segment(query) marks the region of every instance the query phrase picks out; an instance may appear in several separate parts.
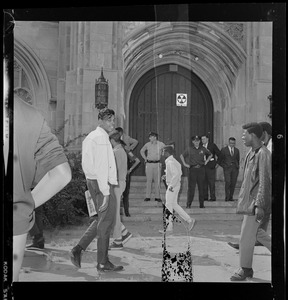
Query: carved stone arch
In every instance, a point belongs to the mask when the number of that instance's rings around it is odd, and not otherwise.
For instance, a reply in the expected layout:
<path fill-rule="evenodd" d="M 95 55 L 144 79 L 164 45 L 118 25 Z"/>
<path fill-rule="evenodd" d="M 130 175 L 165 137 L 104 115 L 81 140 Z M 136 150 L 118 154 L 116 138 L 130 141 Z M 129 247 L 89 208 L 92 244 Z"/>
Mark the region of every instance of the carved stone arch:
<path fill-rule="evenodd" d="M 221 114 L 231 99 L 238 75 L 239 70 L 246 59 L 246 54 L 242 47 L 225 31 L 221 25 L 215 22 L 152 22 L 145 25 L 140 26 L 129 33 L 124 40 L 123 47 L 125 74 L 125 110 L 128 111 L 130 98 L 133 88 L 140 78 L 148 71 L 159 66 L 166 64 L 177 64 L 189 69 L 199 77 L 207 87 L 211 95 L 214 109 L 214 113 Z M 162 58 L 158 57 L 162 53 Z M 216 126 L 221 127 L 221 123 Z"/>
<path fill-rule="evenodd" d="M 31 92 L 31 102 L 37 107 L 42 110 L 48 121 L 49 119 L 49 102 L 51 98 L 51 89 L 49 83 L 48 77 L 44 68 L 43 64 L 31 48 L 19 37 L 15 37 L 14 42 L 14 59 L 23 69 L 30 84 Z"/>

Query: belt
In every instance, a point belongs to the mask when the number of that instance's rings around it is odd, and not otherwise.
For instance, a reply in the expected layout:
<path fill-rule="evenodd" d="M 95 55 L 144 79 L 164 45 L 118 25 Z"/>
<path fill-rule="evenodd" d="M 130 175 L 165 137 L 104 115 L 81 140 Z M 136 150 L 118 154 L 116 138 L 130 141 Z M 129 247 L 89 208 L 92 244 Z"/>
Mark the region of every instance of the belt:
<path fill-rule="evenodd" d="M 145 161 L 148 163 L 160 163 L 160 160 L 152 160 L 154 161 L 150 160 Z"/>
<path fill-rule="evenodd" d="M 200 164 L 196 165 L 192 165 L 189 167 L 194 168 L 200 168 L 204 166 L 202 165 L 198 165 Z"/>

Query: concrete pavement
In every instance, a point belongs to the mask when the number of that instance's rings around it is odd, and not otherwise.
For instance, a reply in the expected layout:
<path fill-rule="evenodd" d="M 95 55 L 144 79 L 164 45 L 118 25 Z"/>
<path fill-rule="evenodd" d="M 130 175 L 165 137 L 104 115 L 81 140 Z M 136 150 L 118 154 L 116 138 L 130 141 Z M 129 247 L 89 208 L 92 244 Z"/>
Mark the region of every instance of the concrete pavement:
<path fill-rule="evenodd" d="M 124 266 L 124 270 L 120 272 L 112 272 L 101 274 L 96 271 L 97 247 L 96 239 L 92 242 L 82 256 L 82 268 L 78 269 L 70 262 L 69 252 L 79 239 L 88 226 L 73 227 L 45 233 L 46 242 L 44 251 L 26 251 L 20 276 L 20 281 L 119 281 L 161 282 L 162 248 L 162 236 L 158 231 L 162 226 L 162 221 L 132 222 L 127 222 L 127 226 L 133 235 L 122 250 L 113 250 L 109 251 L 110 260 L 115 264 Z M 182 252 L 186 250 L 188 239 L 191 239 L 191 248 L 193 263 L 193 270 L 194 282 L 230 282 L 230 277 L 238 267 L 239 252 L 228 245 L 228 241 L 237 241 L 239 237 L 241 221 L 234 221 L 204 220 L 198 222 L 188 238 L 181 224 L 176 223 L 174 227 L 174 235 L 167 237 L 168 250 L 172 253 Z M 271 253 L 264 247 L 255 247 L 253 262 L 254 278 L 246 282 L 271 282 Z"/>

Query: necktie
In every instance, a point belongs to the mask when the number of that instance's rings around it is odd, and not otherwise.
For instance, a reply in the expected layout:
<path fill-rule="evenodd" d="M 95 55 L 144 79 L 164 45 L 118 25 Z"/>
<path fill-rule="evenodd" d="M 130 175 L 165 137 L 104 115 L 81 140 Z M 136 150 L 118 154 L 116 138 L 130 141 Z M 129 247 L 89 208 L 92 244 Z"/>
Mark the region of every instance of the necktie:
<path fill-rule="evenodd" d="M 232 147 L 231 150 L 231 156 L 233 156 L 234 152 Z"/>

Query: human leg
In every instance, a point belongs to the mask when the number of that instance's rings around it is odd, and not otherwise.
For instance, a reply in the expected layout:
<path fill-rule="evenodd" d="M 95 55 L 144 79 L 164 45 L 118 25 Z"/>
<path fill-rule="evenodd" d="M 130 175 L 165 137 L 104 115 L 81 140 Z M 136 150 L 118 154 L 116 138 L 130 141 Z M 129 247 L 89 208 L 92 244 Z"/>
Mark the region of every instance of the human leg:
<path fill-rule="evenodd" d="M 241 229 L 239 249 L 239 255 L 240 267 L 243 268 L 252 268 L 252 267 L 254 248 L 256 240 L 257 230 L 258 230 L 259 224 L 256 220 L 256 216 L 255 215 L 251 216 L 245 215 L 244 216 Z"/>
<path fill-rule="evenodd" d="M 230 197 L 230 192 L 231 178 L 230 173 L 231 175 L 231 171 L 230 167 L 226 167 L 223 169 L 225 184 L 225 201 L 229 201 Z"/>
<path fill-rule="evenodd" d="M 191 167 L 189 168 L 188 183 L 188 190 L 187 203 L 187 207 L 190 207 L 192 202 L 193 202 L 195 192 L 196 182 L 196 178 L 195 169 Z"/>
<path fill-rule="evenodd" d="M 27 233 L 24 234 L 13 236 L 13 278 L 13 282 L 18 281 L 19 281 L 19 275 L 23 260 L 25 249 L 26 241 L 27 237 Z"/>
<path fill-rule="evenodd" d="M 110 234 L 113 229 L 114 223 L 115 225 L 116 209 L 116 198 L 113 190 L 110 185 L 110 192 L 108 206 L 106 210 L 102 212 L 99 212 L 99 218 L 97 232 L 97 258 L 98 264 L 100 264 L 105 265 L 109 259 L 108 258 L 108 250 L 109 246 Z M 104 198 L 102 198 L 99 202 L 99 207 L 101 206 Z"/>
<path fill-rule="evenodd" d="M 151 163 L 146 163 L 145 169 L 146 175 L 146 199 L 150 199 L 151 197 L 151 191 L 153 175 L 153 164 Z"/>
<path fill-rule="evenodd" d="M 153 165 L 153 178 L 155 189 L 155 200 L 158 201 L 160 200 L 160 184 L 161 176 L 160 178 L 161 170 L 161 165 L 160 163 L 156 163 L 154 164 Z"/>
<path fill-rule="evenodd" d="M 204 201 L 203 184 L 205 176 L 205 171 L 204 167 L 202 167 L 197 169 L 196 168 L 197 176 L 197 183 L 199 195 L 199 200 L 200 208 L 204 208 Z"/>
<path fill-rule="evenodd" d="M 207 173 L 208 183 L 210 194 L 210 199 L 211 201 L 215 201 L 216 200 L 215 189 L 216 172 L 216 169 L 214 168 L 207 168 Z M 204 198 L 205 200 L 205 196 L 204 194 Z"/>
<path fill-rule="evenodd" d="M 126 187 L 122 195 L 122 199 L 124 208 L 124 212 L 126 216 L 130 216 L 129 209 L 129 199 L 130 183 L 130 175 L 127 175 L 126 180 Z"/>
<path fill-rule="evenodd" d="M 205 167 L 205 176 L 203 184 L 203 191 L 204 201 L 207 201 L 209 198 L 208 188 L 209 184 L 209 178 L 208 178 L 209 176 L 208 171 L 209 173 L 209 169 L 206 165 Z M 211 196 L 210 197 L 211 199 Z"/>
<path fill-rule="evenodd" d="M 233 200 L 233 198 L 235 187 L 236 185 L 239 172 L 239 171 L 236 167 L 232 167 L 231 171 L 231 175 L 230 192 L 230 196 L 229 200 Z"/>
<path fill-rule="evenodd" d="M 27 248 L 38 248 L 43 249 L 44 247 L 45 240 L 43 234 L 43 206 L 41 206 L 35 209 L 35 221 L 33 226 L 29 232 L 29 234 L 32 238 L 32 244 L 28 245 Z"/>
<path fill-rule="evenodd" d="M 260 225 L 257 232 L 257 237 L 256 235 L 257 240 L 256 244 L 257 246 L 257 241 L 260 246 L 261 244 L 264 246 L 271 252 L 271 237 L 267 232 L 267 230 L 270 218 L 270 214 L 265 214 L 263 218 L 260 223 Z"/>
<path fill-rule="evenodd" d="M 122 238 L 121 237 L 121 226 L 120 209 L 120 203 L 122 194 L 125 189 L 126 183 L 125 181 L 119 181 L 118 184 L 118 186 L 113 186 L 114 192 L 116 199 L 116 212 L 115 223 L 113 231 L 113 238 L 118 239 Z"/>

